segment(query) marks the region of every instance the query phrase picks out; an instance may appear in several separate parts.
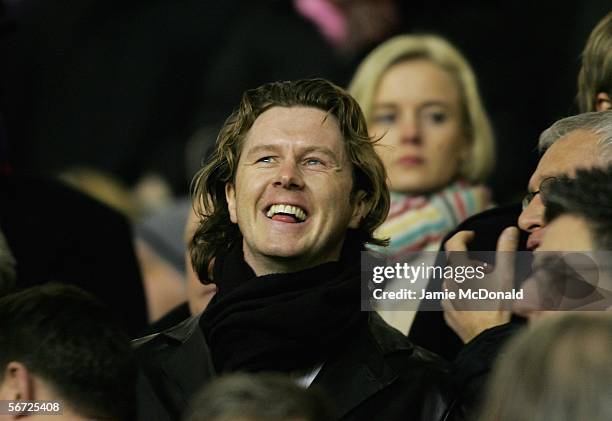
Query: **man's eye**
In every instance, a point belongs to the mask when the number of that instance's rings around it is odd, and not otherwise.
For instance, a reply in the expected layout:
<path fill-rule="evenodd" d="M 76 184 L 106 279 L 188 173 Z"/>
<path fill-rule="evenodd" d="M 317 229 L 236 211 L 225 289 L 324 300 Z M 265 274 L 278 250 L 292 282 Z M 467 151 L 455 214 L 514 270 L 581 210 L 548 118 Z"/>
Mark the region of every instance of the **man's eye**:
<path fill-rule="evenodd" d="M 276 159 L 272 156 L 266 156 L 261 158 L 260 158 L 255 162 L 262 163 L 270 163 L 274 162 L 274 159 Z"/>
<path fill-rule="evenodd" d="M 396 119 L 396 114 L 392 113 L 382 113 L 384 114 L 379 114 L 374 116 L 373 118 L 373 122 L 375 123 L 382 124 L 391 124 L 395 123 Z"/>
<path fill-rule="evenodd" d="M 325 164 L 321 159 L 317 158 L 308 158 L 305 160 L 305 164 L 308 166 L 314 166 L 323 165 Z"/>

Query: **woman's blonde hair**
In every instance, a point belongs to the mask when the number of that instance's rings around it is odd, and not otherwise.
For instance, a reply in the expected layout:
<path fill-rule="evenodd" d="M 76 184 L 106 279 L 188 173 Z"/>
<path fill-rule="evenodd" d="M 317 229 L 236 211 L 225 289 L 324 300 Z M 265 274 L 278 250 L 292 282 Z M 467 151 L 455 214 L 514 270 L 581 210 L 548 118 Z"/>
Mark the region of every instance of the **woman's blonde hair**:
<path fill-rule="evenodd" d="M 380 81 L 385 72 L 394 65 L 408 60 L 423 59 L 430 61 L 448 71 L 457 82 L 461 96 L 464 128 L 467 137 L 471 142 L 471 149 L 467 159 L 463 161 L 459 169 L 459 176 L 473 182 L 483 182 L 490 173 L 495 163 L 495 146 L 493 132 L 488 117 L 481 100 L 477 86 L 476 78 L 470 65 L 460 52 L 443 38 L 433 35 L 421 34 L 419 35 L 401 35 L 390 39 L 373 50 L 360 64 L 348 89 L 352 96 L 359 102 L 368 123 L 371 123 L 373 100 Z"/>
<path fill-rule="evenodd" d="M 578 79 L 578 89 L 577 100 L 580 112 L 596 111 L 596 97 L 598 93 L 602 92 L 612 95 L 612 11 L 598 23 L 591 33 L 582 53 L 582 64 Z"/>

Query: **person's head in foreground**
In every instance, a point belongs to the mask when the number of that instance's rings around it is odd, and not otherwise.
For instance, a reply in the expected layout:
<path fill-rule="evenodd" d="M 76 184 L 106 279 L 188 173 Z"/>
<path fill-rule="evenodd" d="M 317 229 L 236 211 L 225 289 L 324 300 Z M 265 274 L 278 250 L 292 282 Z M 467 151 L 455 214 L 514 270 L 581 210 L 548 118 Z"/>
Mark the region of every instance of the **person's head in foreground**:
<path fill-rule="evenodd" d="M 550 318 L 539 321 L 511 341 L 497 360 L 493 375 L 487 389 L 487 396 L 479 421 L 574 421 L 578 420 L 601 421 L 612 419 L 612 357 L 610 353 L 612 346 L 612 317 L 607 313 L 565 314 L 558 318 Z"/>
<path fill-rule="evenodd" d="M 109 312 L 90 295 L 75 287 L 59 284 L 44 284 L 5 296 L 0 301 L 0 400 L 9 400 L 15 402 L 49 400 L 61 403 L 62 417 L 49 414 L 48 419 L 93 420 L 133 420 L 135 416 L 134 388 L 135 374 L 129 340 L 109 319 Z M 0 419 L 37 419 L 37 413 L 25 414 L 0 415 Z"/>
<path fill-rule="evenodd" d="M 211 259 L 228 250 L 236 243 L 241 243 L 245 260 L 257 275 L 298 271 L 339 259 L 349 229 L 361 246 L 365 243 L 385 244 L 372 236 L 374 231 L 383 221 L 389 208 L 389 195 L 384 183 L 385 171 L 373 148 L 360 108 L 352 97 L 330 82 L 320 79 L 289 82 L 276 82 L 245 92 L 239 106 L 228 119 L 221 131 L 212 157 L 196 176 L 194 186 L 200 222 L 190 246 L 194 266 L 201 280 L 206 278 Z"/>
<path fill-rule="evenodd" d="M 330 421 L 334 420 L 332 405 L 323 394 L 316 390 L 301 387 L 288 377 L 277 374 L 271 374 L 261 373 L 256 375 L 243 373 L 224 376 L 210 383 L 194 398 L 193 409 L 191 413 L 185 420 L 190 421 Z"/>
<path fill-rule="evenodd" d="M 562 175 L 573 177 L 578 169 L 586 169 L 605 166 L 612 162 L 612 110 L 608 111 L 584 113 L 559 120 L 543 132 L 539 141 L 539 149 L 543 154 L 534 173 L 531 177 L 528 186 L 528 193 L 523 202 L 523 210 L 518 219 L 518 226 L 523 230 L 528 232 L 527 248 L 533 250 L 540 247 L 547 223 L 545 217 L 546 208 L 539 193 L 542 185 L 548 183 L 551 178 L 558 177 Z"/>
<path fill-rule="evenodd" d="M 522 286 L 529 296 L 526 301 L 515 303 L 515 311 L 528 318 L 532 319 L 551 314 L 561 314 L 553 310 L 604 310 L 610 307 L 612 291 L 612 270 L 609 257 L 612 253 L 612 165 L 605 168 L 593 168 L 589 170 L 577 170 L 574 177 L 562 176 L 549 180 L 541 186 L 541 198 L 546 206 L 545 219 L 547 227 L 535 256 L 534 273 Z"/>
<path fill-rule="evenodd" d="M 598 23 L 591 33 L 582 53 L 582 64 L 578 79 L 578 91 L 577 100 L 580 111 L 582 112 L 607 110 L 612 108 L 612 12 L 610 12 Z"/>
<path fill-rule="evenodd" d="M 382 159 L 389 176 L 390 191 L 409 194 L 425 194 L 437 191 L 457 180 L 479 183 L 483 182 L 494 166 L 494 141 L 492 131 L 478 91 L 475 75 L 466 59 L 447 41 L 435 35 L 401 35 L 386 41 L 378 47 L 360 64 L 348 90 L 361 105 L 371 134 L 376 138 L 382 137 L 376 148 Z"/>

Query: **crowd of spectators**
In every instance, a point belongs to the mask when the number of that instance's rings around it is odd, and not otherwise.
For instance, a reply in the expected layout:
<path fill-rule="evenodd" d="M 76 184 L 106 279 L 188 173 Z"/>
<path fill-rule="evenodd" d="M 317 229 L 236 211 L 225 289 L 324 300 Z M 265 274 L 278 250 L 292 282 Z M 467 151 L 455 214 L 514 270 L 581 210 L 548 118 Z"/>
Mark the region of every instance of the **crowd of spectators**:
<path fill-rule="evenodd" d="M 390 0 L 129 1 L 0 0 L 0 420 L 47 416 L 55 419 L 236 421 L 281 420 L 610 420 L 612 301 L 612 11 L 605 0 L 564 6 L 550 0 L 529 4 L 434 1 L 419 5 Z M 456 255 L 475 265 L 477 252 L 490 252 L 485 279 L 526 295 L 511 302 L 489 298 L 483 308 L 452 298 L 418 302 L 409 310 L 385 306 L 363 310 L 365 260 L 456 267 Z M 463 281 L 435 276 L 407 282 L 397 275 L 379 286 L 386 293 L 397 294 L 409 288 L 433 294 L 459 289 Z"/>

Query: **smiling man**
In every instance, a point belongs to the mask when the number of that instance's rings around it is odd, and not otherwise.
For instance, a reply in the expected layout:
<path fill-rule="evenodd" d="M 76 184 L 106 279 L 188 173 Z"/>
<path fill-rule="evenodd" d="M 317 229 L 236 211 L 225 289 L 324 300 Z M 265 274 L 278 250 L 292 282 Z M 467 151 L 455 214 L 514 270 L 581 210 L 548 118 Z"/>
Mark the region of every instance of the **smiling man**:
<path fill-rule="evenodd" d="M 353 191 L 352 165 L 348 159 L 336 118 L 319 109 L 303 107 L 274 107 L 264 112 L 256 119 L 245 140 L 234 182 L 226 184 L 226 197 L 231 221 L 239 226 L 244 239 L 243 249 L 245 260 L 258 276 L 278 272 L 292 272 L 339 259 L 347 228 L 357 229 L 365 212 L 365 190 Z"/>
<path fill-rule="evenodd" d="M 200 221 L 191 244 L 192 263 L 200 278 L 215 282 L 218 291 L 204 312 L 163 333 L 144 338 L 137 343 L 143 369 L 139 392 L 140 419 L 177 419 L 189 408 L 188 401 L 198 389 L 216 376 L 236 371 L 285 373 L 303 386 L 315 385 L 327 393 L 336 405 L 338 419 L 387 419 L 437 420 L 448 415 L 444 368 L 436 357 L 417 347 L 373 313 L 360 312 L 360 254 L 367 242 L 383 246 L 386 242 L 373 237 L 374 230 L 382 223 L 390 206 L 383 165 L 374 151 L 362 113 L 352 97 L 323 79 L 271 83 L 245 93 L 240 104 L 221 129 L 213 156 L 197 175 L 193 185 Z"/>

